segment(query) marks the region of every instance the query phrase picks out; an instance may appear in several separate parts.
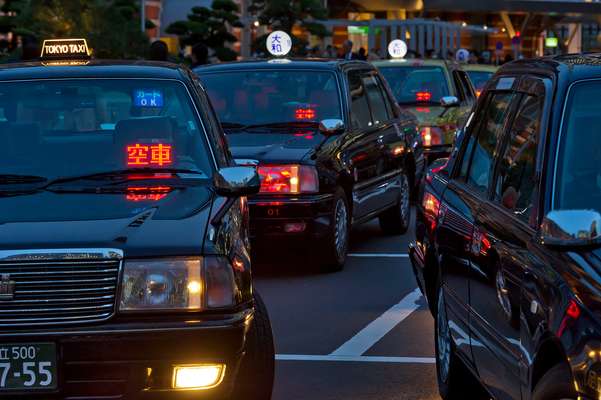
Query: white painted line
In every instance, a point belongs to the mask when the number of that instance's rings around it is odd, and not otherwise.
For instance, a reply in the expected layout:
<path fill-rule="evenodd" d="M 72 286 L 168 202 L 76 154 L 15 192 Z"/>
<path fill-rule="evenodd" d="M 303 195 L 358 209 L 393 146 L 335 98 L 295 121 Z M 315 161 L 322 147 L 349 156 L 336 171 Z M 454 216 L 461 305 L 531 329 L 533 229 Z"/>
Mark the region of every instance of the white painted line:
<path fill-rule="evenodd" d="M 349 253 L 348 255 L 349 257 L 368 258 L 379 258 L 377 257 L 384 258 L 408 258 L 410 254 L 404 253 Z"/>
<path fill-rule="evenodd" d="M 403 298 L 400 302 L 389 309 L 332 353 L 329 355 L 336 356 L 361 356 L 396 326 L 406 318 L 420 306 L 417 303 L 421 297 L 421 291 L 417 288 Z"/>
<path fill-rule="evenodd" d="M 346 356 L 324 355 L 307 355 L 285 354 L 276 354 L 276 360 L 281 361 L 307 361 L 330 362 L 356 362 L 379 363 L 395 363 L 408 364 L 412 363 L 417 364 L 435 364 L 435 358 L 423 357 L 398 357 L 376 356 Z"/>

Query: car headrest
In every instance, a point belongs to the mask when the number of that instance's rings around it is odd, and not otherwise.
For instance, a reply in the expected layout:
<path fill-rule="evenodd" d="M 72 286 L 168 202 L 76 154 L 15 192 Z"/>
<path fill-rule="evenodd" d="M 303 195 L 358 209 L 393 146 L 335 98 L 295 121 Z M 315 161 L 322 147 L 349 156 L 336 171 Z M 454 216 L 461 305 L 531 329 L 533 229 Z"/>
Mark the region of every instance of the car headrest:
<path fill-rule="evenodd" d="M 116 124 L 114 142 L 117 144 L 128 144 L 136 142 L 149 143 L 157 142 L 170 143 L 173 141 L 173 125 L 168 117 L 146 117 L 142 118 L 137 118 L 121 120 Z"/>

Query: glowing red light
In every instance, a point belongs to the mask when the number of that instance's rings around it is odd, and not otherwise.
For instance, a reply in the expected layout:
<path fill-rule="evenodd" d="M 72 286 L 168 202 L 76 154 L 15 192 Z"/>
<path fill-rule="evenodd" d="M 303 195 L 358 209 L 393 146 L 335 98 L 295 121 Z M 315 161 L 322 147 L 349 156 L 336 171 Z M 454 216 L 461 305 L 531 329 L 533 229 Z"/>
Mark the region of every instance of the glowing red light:
<path fill-rule="evenodd" d="M 260 192 L 265 193 L 299 193 L 299 167 L 294 165 L 289 165 L 287 166 L 261 166 L 257 169 L 261 179 L 261 185 Z"/>
<path fill-rule="evenodd" d="M 521 33 L 520 31 L 516 31 L 515 33 L 515 37 L 519 38 L 521 37 Z"/>
<path fill-rule="evenodd" d="M 128 145 L 126 149 L 127 153 L 127 165 L 130 167 L 159 166 L 159 167 L 164 166 L 171 165 L 173 161 L 172 146 L 170 145 L 160 143 L 150 145 L 137 143 L 133 145 Z"/>
<path fill-rule="evenodd" d="M 316 116 L 316 110 L 312 108 L 300 108 L 295 110 L 295 119 L 298 120 L 315 120 Z"/>
<path fill-rule="evenodd" d="M 154 187 L 128 187 L 127 192 L 126 199 L 129 201 L 139 202 L 140 201 L 157 201 L 163 199 L 171 191 L 171 187 L 165 186 L 158 186 Z"/>
<path fill-rule="evenodd" d="M 571 300 L 566 311 L 566 315 L 575 320 L 579 318 L 580 314 L 580 309 L 577 303 L 573 300 Z"/>
<path fill-rule="evenodd" d="M 427 102 L 431 100 L 432 98 L 432 94 L 429 92 L 426 91 L 416 92 L 416 101 L 421 102 Z"/>
<path fill-rule="evenodd" d="M 419 107 L 415 108 L 416 113 L 417 112 L 424 113 L 430 113 L 430 108 L 426 107 Z"/>

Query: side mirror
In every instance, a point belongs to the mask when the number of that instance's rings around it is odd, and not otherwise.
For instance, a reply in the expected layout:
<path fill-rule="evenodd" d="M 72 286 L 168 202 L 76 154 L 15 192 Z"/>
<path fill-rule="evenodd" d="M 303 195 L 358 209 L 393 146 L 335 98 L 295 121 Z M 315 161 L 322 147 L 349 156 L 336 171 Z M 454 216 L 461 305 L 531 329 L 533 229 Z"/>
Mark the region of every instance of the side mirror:
<path fill-rule="evenodd" d="M 345 128 L 344 122 L 339 119 L 325 119 L 320 122 L 319 126 L 319 130 L 323 135 L 328 136 L 338 134 L 343 132 Z"/>
<path fill-rule="evenodd" d="M 241 166 L 237 166 L 235 167 L 231 167 L 223 168 L 216 172 L 213 177 L 214 186 L 218 194 L 227 197 L 234 197 L 250 195 L 258 193 L 260 189 L 260 178 L 255 167 Z"/>
<path fill-rule="evenodd" d="M 540 240 L 542 244 L 551 246 L 568 247 L 593 245 L 601 242 L 601 214 L 593 210 L 558 210 L 549 212 L 543 219 L 540 230 Z"/>
<path fill-rule="evenodd" d="M 443 97 L 442 97 L 440 102 L 442 107 L 454 107 L 459 105 L 460 103 L 459 99 L 455 96 L 445 96 Z"/>

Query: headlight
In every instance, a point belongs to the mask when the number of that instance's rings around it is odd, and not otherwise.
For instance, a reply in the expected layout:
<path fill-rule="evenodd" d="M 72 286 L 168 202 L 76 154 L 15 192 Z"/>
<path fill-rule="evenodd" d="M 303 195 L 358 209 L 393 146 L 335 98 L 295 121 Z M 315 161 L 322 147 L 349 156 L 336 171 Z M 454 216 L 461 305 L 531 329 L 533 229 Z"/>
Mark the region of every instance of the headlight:
<path fill-rule="evenodd" d="M 232 307 L 236 302 L 236 295 L 237 291 L 232 268 L 227 259 L 218 257 L 197 258 L 134 260 L 124 262 L 124 266 L 119 307 L 120 311 L 170 310 L 177 311 L 199 311 L 209 308 Z"/>

